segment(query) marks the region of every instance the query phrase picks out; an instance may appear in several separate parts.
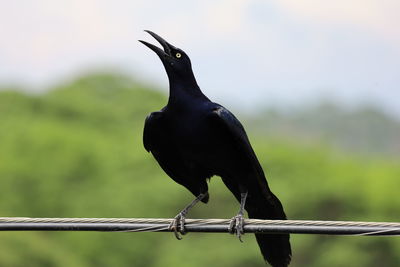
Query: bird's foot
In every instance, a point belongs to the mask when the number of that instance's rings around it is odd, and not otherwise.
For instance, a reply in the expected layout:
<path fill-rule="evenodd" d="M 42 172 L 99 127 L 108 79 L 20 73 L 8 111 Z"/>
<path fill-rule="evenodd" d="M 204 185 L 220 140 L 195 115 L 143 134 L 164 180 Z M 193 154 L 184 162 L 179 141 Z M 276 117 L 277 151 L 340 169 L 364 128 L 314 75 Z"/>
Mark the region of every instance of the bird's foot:
<path fill-rule="evenodd" d="M 242 238 L 241 238 L 244 233 L 244 218 L 243 214 L 239 213 L 231 219 L 229 227 L 229 231 L 231 234 L 235 234 L 236 232 L 236 236 L 239 238 L 240 242 L 243 242 Z"/>
<path fill-rule="evenodd" d="M 169 229 L 170 231 L 174 231 L 175 237 L 179 240 L 183 239 L 182 238 L 182 235 L 184 235 L 186 234 L 185 227 L 185 220 L 186 218 L 184 213 L 182 212 L 181 212 L 176 216 L 175 216 L 171 223 L 170 222 Z"/>
<path fill-rule="evenodd" d="M 203 198 L 208 197 L 208 193 L 206 192 L 200 194 L 173 219 L 169 226 L 169 230 L 174 232 L 175 236 L 178 240 L 182 240 L 182 235 L 186 234 L 185 226 L 185 222 L 186 216 L 189 210 L 197 203 L 203 199 Z"/>

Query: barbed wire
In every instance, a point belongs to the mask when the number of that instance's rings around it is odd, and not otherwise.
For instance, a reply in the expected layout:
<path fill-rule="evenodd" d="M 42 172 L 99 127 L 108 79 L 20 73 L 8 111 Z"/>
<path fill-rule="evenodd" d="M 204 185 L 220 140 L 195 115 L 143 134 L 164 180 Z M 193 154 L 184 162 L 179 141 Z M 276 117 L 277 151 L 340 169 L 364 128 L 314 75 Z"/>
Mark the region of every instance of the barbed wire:
<path fill-rule="evenodd" d="M 130 218 L 41 218 L 19 217 L 0 217 L 0 231 L 84 231 L 129 232 L 166 232 L 170 231 L 169 226 L 173 219 Z M 280 234 L 284 233 L 301 234 L 317 234 L 340 235 L 387 235 L 396 236 L 400 235 L 400 223 L 394 222 L 368 222 L 346 221 L 322 221 L 300 220 L 269 220 L 247 219 L 246 218 L 244 228 L 245 233 L 273 233 Z M 186 232 L 229 233 L 229 229 L 230 219 L 187 219 L 185 223 L 185 228 Z"/>

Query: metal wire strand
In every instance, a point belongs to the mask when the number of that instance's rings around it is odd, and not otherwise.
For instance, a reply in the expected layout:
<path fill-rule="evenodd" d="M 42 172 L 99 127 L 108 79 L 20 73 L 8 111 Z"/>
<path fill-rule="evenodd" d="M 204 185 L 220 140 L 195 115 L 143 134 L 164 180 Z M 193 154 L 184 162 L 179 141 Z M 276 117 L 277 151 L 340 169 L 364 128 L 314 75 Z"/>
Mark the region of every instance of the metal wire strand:
<path fill-rule="evenodd" d="M 168 232 L 172 219 L 121 218 L 41 218 L 19 217 L 0 217 L 0 231 L 96 231 L 119 232 Z M 400 235 L 400 223 L 394 222 L 366 222 L 344 221 L 321 221 L 299 220 L 269 220 L 247 219 L 246 218 L 244 228 L 245 233 L 274 233 L 279 234 L 286 233 L 309 234 L 351 235 L 389 235 L 396 236 Z M 187 232 L 202 232 L 225 233 L 229 232 L 230 219 L 187 219 L 185 226 Z"/>

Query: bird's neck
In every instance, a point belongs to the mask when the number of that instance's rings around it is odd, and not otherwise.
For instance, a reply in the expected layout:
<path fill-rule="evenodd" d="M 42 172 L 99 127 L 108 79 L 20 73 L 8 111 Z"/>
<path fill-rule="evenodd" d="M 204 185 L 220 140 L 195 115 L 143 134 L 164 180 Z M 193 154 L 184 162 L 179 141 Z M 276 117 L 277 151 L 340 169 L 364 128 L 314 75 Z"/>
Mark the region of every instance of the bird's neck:
<path fill-rule="evenodd" d="M 184 104 L 188 102 L 192 99 L 208 99 L 202 92 L 196 81 L 196 80 L 193 74 L 190 76 L 185 75 L 185 79 L 180 79 L 180 76 L 169 77 L 169 97 L 168 104 L 175 105 Z"/>

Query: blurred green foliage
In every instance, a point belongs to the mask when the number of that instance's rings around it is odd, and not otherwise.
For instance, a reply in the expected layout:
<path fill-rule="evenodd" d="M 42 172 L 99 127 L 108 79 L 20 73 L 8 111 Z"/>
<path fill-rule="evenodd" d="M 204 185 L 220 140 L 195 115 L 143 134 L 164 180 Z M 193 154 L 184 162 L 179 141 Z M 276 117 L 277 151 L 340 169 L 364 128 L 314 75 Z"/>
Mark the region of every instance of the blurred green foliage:
<path fill-rule="evenodd" d="M 386 157 L 390 156 L 397 157 L 400 155 L 400 123 L 399 118 L 394 117 L 371 105 L 367 105 L 350 108 L 341 107 L 331 102 L 322 101 L 317 104 L 310 104 L 307 107 L 295 108 L 290 111 L 280 111 L 268 109 L 264 110 L 259 110 L 257 115 L 248 117 L 247 122 L 253 131 L 268 136 L 284 136 L 287 138 L 295 138 L 301 142 L 318 143 L 328 143 L 344 151 L 352 153 L 373 154 Z"/>
<path fill-rule="evenodd" d="M 123 76 L 107 74 L 89 75 L 41 95 L 31 95 L 15 91 L 0 91 L 0 216 L 65 217 L 150 217 L 171 218 L 193 198 L 190 193 L 167 177 L 154 160 L 142 147 L 142 129 L 145 116 L 150 112 L 161 108 L 166 102 L 165 95 L 147 88 Z M 282 201 L 290 219 L 399 221 L 400 202 L 399 189 L 400 166 L 398 160 L 358 155 L 350 155 L 320 144 L 297 144 L 295 140 L 258 136 L 248 129 L 253 145 L 266 172 L 272 189 Z M 188 234 L 183 241 L 177 241 L 171 233 L 105 233 L 83 232 L 0 232 L 0 266 L 234 266 L 265 266 L 252 235 L 246 235 L 242 244 L 233 236 L 226 234 Z M 400 266 L 400 239 L 395 237 L 360 237 L 292 235 L 293 266 Z M 230 218 L 238 211 L 238 204 L 216 176 L 211 180 L 210 191 L 211 199 L 208 205 L 199 204 L 189 215 L 193 218 Z"/>

